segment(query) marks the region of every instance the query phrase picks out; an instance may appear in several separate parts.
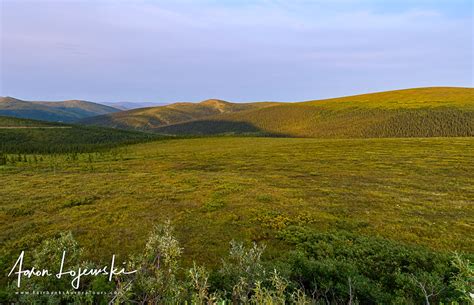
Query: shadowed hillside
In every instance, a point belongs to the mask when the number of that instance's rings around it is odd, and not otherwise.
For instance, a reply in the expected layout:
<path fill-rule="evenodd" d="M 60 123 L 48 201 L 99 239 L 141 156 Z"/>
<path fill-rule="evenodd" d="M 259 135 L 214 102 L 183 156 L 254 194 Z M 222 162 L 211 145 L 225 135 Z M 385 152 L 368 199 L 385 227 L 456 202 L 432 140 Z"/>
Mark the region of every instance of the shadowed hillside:
<path fill-rule="evenodd" d="M 159 139 L 160 136 L 141 132 L 113 129 L 101 127 L 85 126 L 41 121 L 0 116 L 0 153 L 51 153 L 74 152 L 88 152 L 120 145 L 136 143 Z"/>
<path fill-rule="evenodd" d="M 119 111 L 120 110 L 112 107 L 90 102 L 77 100 L 62 101 L 60 102 L 24 101 L 10 97 L 0 97 L 0 115 L 22 118 L 60 122 L 73 122 L 83 118 L 95 116 Z"/>
<path fill-rule="evenodd" d="M 174 134 L 205 135 L 223 133 L 248 133 L 248 129 L 242 130 L 238 126 L 253 126 L 253 131 L 262 134 L 301 137 L 343 138 L 386 137 L 423 137 L 446 136 L 474 136 L 474 89 L 468 88 L 421 88 L 368 94 L 325 100 L 286 104 L 280 104 L 269 107 L 244 111 L 236 113 L 226 113 L 209 117 L 204 120 L 198 120 L 165 126 L 155 129 L 157 133 Z"/>
<path fill-rule="evenodd" d="M 195 120 L 222 114 L 239 112 L 249 110 L 253 110 L 272 106 L 278 104 L 269 102 L 259 103 L 231 103 L 224 101 L 215 99 L 211 99 L 198 103 L 177 103 L 163 106 L 137 109 L 89 118 L 80 121 L 82 124 L 103 126 L 126 129 L 149 130 L 154 130 L 159 127 L 184 122 Z"/>

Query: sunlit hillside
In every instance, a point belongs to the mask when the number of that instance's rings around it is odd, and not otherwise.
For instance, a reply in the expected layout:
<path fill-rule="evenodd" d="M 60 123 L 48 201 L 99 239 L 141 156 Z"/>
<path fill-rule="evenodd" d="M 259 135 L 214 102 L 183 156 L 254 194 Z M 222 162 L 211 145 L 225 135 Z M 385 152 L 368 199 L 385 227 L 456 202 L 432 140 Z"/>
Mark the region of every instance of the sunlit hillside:
<path fill-rule="evenodd" d="M 231 103 L 221 100 L 211 99 L 198 103 L 177 103 L 164 106 L 137 109 L 126 111 L 84 119 L 79 123 L 90 125 L 94 125 L 126 129 L 153 130 L 160 127 L 193 120 L 196 120 L 221 114 L 232 113 L 263 108 L 275 105 L 276 103 Z"/>
<path fill-rule="evenodd" d="M 248 133 L 297 137 L 352 138 L 391 137 L 425 137 L 448 136 L 474 136 L 474 88 L 419 88 L 360 95 L 326 100 L 280 104 L 274 106 L 234 113 L 226 113 L 198 120 L 165 126 L 154 130 L 157 132 L 171 134 L 195 134 L 199 135 L 229 133 L 237 134 Z"/>

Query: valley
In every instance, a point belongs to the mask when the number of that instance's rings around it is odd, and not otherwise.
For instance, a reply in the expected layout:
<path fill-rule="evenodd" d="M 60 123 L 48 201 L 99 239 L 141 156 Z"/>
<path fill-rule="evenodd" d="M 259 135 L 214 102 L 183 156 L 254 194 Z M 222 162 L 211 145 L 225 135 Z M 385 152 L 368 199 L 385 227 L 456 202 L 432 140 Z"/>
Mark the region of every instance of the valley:
<path fill-rule="evenodd" d="M 320 294 L 313 299 L 323 302 L 331 293 L 334 304 L 347 303 L 347 288 L 356 287 L 356 298 L 367 304 L 390 303 L 397 294 L 399 305 L 424 299 L 417 281 L 422 281 L 440 293 L 433 300 L 456 300 L 467 297 L 457 287 L 466 283 L 457 279 L 470 273 L 474 250 L 474 187 L 473 88 L 421 88 L 302 103 L 260 103 L 238 104 L 215 100 L 130 110 L 95 116 L 70 123 L 0 116 L 0 268 L 6 275 L 20 248 L 32 254 L 38 262 L 43 254 L 50 259 L 54 244 L 74 246 L 81 260 L 103 266 L 113 254 L 123 261 L 140 259 L 143 250 L 166 251 L 166 243 L 179 243 L 180 261 L 176 276 L 179 290 L 189 286 L 184 272 L 197 272 L 197 265 L 206 267 L 210 288 L 223 293 L 225 299 L 247 272 L 238 268 L 255 268 L 279 273 L 290 289 L 310 295 L 315 290 Z M 235 255 L 248 261 L 225 275 Z M 14 299 L 13 289 L 0 290 L 0 301 Z M 102 283 L 101 289 L 120 290 L 120 283 Z M 49 287 L 40 279 L 28 281 L 28 287 Z M 271 288 L 271 280 L 266 272 L 256 275 Z M 167 242 L 156 249 L 148 244 L 155 241 Z M 97 282 L 85 282 L 83 289 L 96 286 Z M 109 299 L 97 297 L 95 301 L 105 304 Z M 134 298 L 139 298 L 143 288 L 138 287 Z M 148 280 L 155 280 L 157 275 L 146 275 Z"/>
<path fill-rule="evenodd" d="M 216 264 L 231 239 L 267 242 L 278 253 L 278 242 L 275 238 L 278 231 L 292 224 L 306 225 L 322 230 L 347 230 L 365 235 L 373 235 L 443 251 L 473 251 L 472 245 L 474 209 L 472 205 L 474 164 L 471 153 L 474 146 L 473 138 L 387 139 L 364 139 L 338 140 L 218 137 L 214 138 L 167 140 L 122 147 L 109 152 L 80 154 L 76 157 L 66 154 L 42 156 L 42 161 L 33 162 L 31 155 L 26 155 L 27 162 L 18 162 L 1 167 L 0 176 L 2 183 L 0 190 L 2 214 L 0 236 L 5 249 L 28 248 L 57 231 L 71 230 L 86 248 L 90 257 L 109 257 L 111 253 L 129 254 L 143 246 L 148 232 L 156 223 L 171 219 L 186 249 L 188 259 L 202 258 L 210 263 Z"/>

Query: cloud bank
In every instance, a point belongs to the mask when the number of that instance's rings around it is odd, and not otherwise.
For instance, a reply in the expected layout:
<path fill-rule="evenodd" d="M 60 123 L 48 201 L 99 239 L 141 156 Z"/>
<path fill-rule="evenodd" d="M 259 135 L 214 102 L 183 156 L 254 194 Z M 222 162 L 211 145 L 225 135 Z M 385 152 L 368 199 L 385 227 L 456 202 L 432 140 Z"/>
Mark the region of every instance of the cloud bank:
<path fill-rule="evenodd" d="M 427 86 L 473 86 L 472 7 L 470 1 L 268 1 L 11 1 L 1 1 L 1 94 L 28 99 L 45 99 L 54 100 L 78 98 L 102 102 L 121 101 L 196 101 L 213 97 L 236 101 L 273 100 L 296 101 L 399 88 Z"/>

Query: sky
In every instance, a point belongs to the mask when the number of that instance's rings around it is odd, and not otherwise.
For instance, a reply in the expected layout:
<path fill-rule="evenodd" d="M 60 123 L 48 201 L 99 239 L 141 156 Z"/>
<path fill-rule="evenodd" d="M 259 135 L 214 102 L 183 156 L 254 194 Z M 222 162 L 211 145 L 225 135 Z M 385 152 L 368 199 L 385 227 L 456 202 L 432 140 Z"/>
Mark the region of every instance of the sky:
<path fill-rule="evenodd" d="M 176 0 L 172 1 L 130 0 L 0 0 L 0 96 L 10 96 L 27 100 L 53 100 L 80 99 L 98 102 L 153 102 L 198 101 L 214 97 L 235 102 L 254 101 L 300 101 L 395 89 L 432 86 L 473 86 L 473 8 L 471 0 L 315 0 L 311 1 L 289 0 Z"/>

